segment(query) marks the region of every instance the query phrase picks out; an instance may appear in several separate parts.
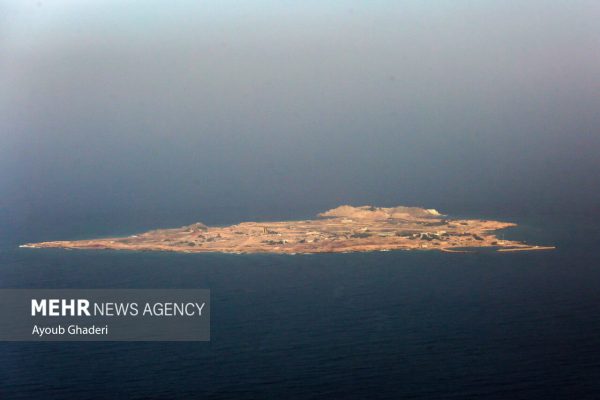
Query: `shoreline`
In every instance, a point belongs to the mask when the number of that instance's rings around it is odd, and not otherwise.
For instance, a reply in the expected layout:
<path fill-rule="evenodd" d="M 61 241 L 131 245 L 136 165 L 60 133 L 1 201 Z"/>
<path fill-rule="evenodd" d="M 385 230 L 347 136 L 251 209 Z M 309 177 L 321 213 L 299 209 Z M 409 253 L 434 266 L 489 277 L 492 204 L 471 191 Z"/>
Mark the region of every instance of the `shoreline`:
<path fill-rule="evenodd" d="M 339 253 L 402 250 L 439 251 L 451 253 L 469 253 L 483 248 L 501 252 L 554 249 L 553 246 L 530 245 L 521 241 L 501 239 L 497 237 L 499 231 L 518 226 L 514 223 L 481 219 L 452 219 L 432 209 L 399 206 L 388 208 L 368 206 L 355 207 L 341 206 L 318 214 L 317 219 L 309 220 L 262 222 L 243 222 L 234 225 L 209 227 L 199 222 L 178 228 L 153 230 L 124 237 L 112 237 L 96 239 L 65 241 L 55 241 L 21 244 L 19 248 L 55 248 L 93 250 L 166 251 L 185 253 L 228 253 L 249 254 L 253 253 L 294 254 Z"/>

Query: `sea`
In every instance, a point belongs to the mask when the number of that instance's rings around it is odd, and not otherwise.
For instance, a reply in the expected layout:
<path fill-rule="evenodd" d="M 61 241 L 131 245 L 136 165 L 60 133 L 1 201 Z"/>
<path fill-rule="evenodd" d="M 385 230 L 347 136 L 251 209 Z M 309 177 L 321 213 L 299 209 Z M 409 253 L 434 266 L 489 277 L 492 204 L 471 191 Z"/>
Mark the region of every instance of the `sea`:
<path fill-rule="evenodd" d="M 63 225 L 34 225 L 19 232 L 0 231 L 0 288 L 206 288 L 211 290 L 211 340 L 207 342 L 0 342 L 0 399 L 464 399 L 600 399 L 600 218 L 587 215 L 506 215 L 505 219 L 521 224 L 504 232 L 506 238 L 526 240 L 530 243 L 556 246 L 556 250 L 506 253 L 487 251 L 455 254 L 438 252 L 399 251 L 345 254 L 296 255 L 273 255 L 185 254 L 153 252 L 79 251 L 18 248 L 18 244 L 29 240 L 70 238 Z M 83 238 L 101 234 L 90 222 L 72 231 Z"/>

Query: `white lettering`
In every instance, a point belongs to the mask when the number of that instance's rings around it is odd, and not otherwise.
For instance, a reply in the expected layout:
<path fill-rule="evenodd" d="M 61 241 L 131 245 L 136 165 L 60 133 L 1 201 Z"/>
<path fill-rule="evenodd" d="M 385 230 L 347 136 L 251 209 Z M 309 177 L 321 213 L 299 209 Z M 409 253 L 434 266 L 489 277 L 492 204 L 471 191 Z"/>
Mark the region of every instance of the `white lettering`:
<path fill-rule="evenodd" d="M 85 299 L 78 299 L 77 304 L 78 309 L 77 313 L 78 317 L 82 315 L 82 313 L 86 315 L 86 316 L 90 316 L 89 307 L 89 301 Z"/>
<path fill-rule="evenodd" d="M 31 316 L 35 316 L 37 312 L 39 312 L 43 315 L 45 316 L 46 314 L 46 300 L 41 300 L 39 303 L 36 299 L 32 299 L 31 302 Z"/>
<path fill-rule="evenodd" d="M 31 302 L 31 315 L 35 316 L 40 313 L 43 316 L 81 316 L 83 315 L 90 316 L 89 307 L 89 301 L 85 299 L 72 299 L 68 300 L 64 299 L 40 299 L 42 300 L 32 299 Z"/>
<path fill-rule="evenodd" d="M 60 300 L 58 299 L 49 299 L 51 300 L 47 300 L 47 301 L 49 305 L 49 310 L 48 315 L 51 316 L 60 316 Z"/>
<path fill-rule="evenodd" d="M 32 335 L 38 335 L 40 338 L 45 335 L 61 335 L 65 333 L 65 329 L 64 327 L 60 325 L 52 327 L 48 326 L 44 327 L 39 327 L 38 325 L 34 325 L 32 332 Z"/>
<path fill-rule="evenodd" d="M 168 302 L 166 303 L 153 303 L 152 305 L 146 302 L 142 315 L 157 316 L 201 316 L 205 303 L 197 304 L 199 303 L 174 303 Z"/>

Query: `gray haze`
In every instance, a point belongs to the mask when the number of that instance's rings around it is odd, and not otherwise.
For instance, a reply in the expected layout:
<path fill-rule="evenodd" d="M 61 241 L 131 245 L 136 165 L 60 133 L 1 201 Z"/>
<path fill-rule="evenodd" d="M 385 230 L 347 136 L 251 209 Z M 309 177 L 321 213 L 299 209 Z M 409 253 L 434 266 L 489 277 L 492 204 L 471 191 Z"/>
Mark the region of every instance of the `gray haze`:
<path fill-rule="evenodd" d="M 590 210 L 600 203 L 600 7 L 598 1 L 254 2 L 252 7 L 234 2 L 188 2 L 173 6 L 168 2 L 102 2 L 92 5 L 81 2 L 0 2 L 0 214 L 7 225 L 102 222 L 105 230 L 190 222 L 224 223 L 247 217 L 303 216 L 338 204 L 421 205 L 453 212 L 554 212 L 562 207 Z"/>

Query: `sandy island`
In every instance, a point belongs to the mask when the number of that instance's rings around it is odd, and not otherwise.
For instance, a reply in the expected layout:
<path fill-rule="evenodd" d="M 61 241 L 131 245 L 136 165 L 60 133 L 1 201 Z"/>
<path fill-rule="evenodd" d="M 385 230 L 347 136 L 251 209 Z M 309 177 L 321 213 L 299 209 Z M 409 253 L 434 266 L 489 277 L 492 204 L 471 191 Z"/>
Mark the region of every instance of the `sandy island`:
<path fill-rule="evenodd" d="M 191 253 L 208 252 L 237 253 L 281 253 L 286 254 L 309 253 L 333 253 L 402 250 L 437 250 L 456 253 L 468 252 L 483 248 L 504 251 L 547 250 L 555 247 L 530 245 L 523 242 L 500 239 L 495 235 L 495 231 L 517 225 L 513 223 L 475 219 L 450 219 L 433 209 L 400 206 L 389 208 L 366 206 L 359 207 L 341 206 L 322 213 L 314 220 L 267 222 L 246 222 L 224 227 L 209 227 L 199 222 L 194 224 L 173 229 L 160 229 L 125 237 L 70 241 L 56 241 L 24 244 L 19 247 L 34 248 L 102 249 L 145 251 L 170 251 Z"/>

